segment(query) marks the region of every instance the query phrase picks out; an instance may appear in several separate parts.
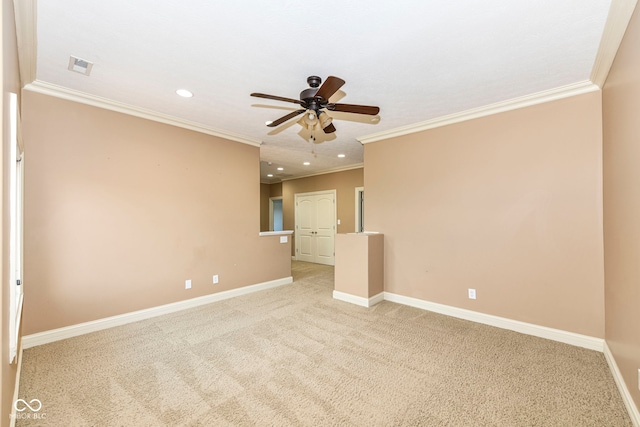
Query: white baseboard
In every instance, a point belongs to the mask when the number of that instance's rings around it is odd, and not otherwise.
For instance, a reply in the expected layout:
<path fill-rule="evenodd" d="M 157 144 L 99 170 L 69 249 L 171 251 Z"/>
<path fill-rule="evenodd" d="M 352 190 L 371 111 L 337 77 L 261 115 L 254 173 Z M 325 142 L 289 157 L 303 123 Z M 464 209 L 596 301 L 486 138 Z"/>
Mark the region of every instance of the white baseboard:
<path fill-rule="evenodd" d="M 374 296 L 369 298 L 361 297 L 334 290 L 333 293 L 333 298 L 342 301 L 365 307 L 370 307 L 384 300 L 384 293 L 382 292 Z"/>
<path fill-rule="evenodd" d="M 22 347 L 25 349 L 73 337 L 110 328 L 175 312 L 247 294 L 280 286 L 292 283 L 294 279 L 291 276 L 274 280 L 195 298 L 110 317 L 29 335 L 22 337 Z"/>
<path fill-rule="evenodd" d="M 458 318 L 514 331 L 551 340 L 602 352 L 604 351 L 604 339 L 593 337 L 556 329 L 500 317 L 445 305 L 387 292 L 383 292 L 385 300 L 426 310 Z"/>
<path fill-rule="evenodd" d="M 635 404 L 629 390 L 615 361 L 615 359 L 608 346 L 605 341 L 604 348 L 604 355 L 614 379 L 614 380 L 623 400 L 632 422 L 635 427 L 640 427 L 640 412 L 638 408 Z"/>

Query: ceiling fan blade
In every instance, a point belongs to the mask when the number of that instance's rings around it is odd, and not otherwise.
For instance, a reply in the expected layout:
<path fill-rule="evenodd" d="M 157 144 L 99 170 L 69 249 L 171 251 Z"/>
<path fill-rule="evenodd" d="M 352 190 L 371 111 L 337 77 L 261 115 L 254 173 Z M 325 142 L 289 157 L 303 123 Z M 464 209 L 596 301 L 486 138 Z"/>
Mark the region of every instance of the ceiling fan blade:
<path fill-rule="evenodd" d="M 334 111 L 354 113 L 360 114 L 375 115 L 379 114 L 380 108 L 376 106 L 367 106 L 363 105 L 347 104 L 336 103 L 334 104 L 328 104 L 326 108 L 329 110 Z"/>
<path fill-rule="evenodd" d="M 324 82 L 318 90 L 315 96 L 323 98 L 327 100 L 342 87 L 345 83 L 345 81 L 337 77 L 333 76 L 329 76 Z"/>
<path fill-rule="evenodd" d="M 275 127 L 299 115 L 305 112 L 307 110 L 303 109 L 301 109 L 292 112 L 266 125 L 269 127 Z"/>
<path fill-rule="evenodd" d="M 251 93 L 250 96 L 275 100 L 295 103 L 304 106 L 304 104 L 302 101 L 290 98 L 283 97 L 266 94 L 260 93 Z"/>
<path fill-rule="evenodd" d="M 331 123 L 323 129 L 324 133 L 329 134 L 335 132 L 336 130 L 335 126 Z"/>

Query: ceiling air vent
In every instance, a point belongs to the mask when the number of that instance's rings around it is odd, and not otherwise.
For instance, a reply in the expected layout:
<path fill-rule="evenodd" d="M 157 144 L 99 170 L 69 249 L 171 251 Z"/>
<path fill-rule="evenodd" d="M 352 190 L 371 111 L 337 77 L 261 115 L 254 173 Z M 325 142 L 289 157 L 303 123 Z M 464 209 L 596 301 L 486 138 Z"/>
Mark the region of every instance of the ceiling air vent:
<path fill-rule="evenodd" d="M 68 70 L 76 72 L 89 76 L 93 65 L 94 64 L 90 62 L 70 55 Z"/>

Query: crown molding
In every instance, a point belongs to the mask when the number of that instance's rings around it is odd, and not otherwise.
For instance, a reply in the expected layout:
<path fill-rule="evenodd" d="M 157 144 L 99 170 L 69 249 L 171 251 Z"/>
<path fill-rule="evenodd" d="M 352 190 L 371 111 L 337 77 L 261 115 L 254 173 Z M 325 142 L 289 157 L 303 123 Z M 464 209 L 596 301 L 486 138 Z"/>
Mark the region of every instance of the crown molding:
<path fill-rule="evenodd" d="M 364 168 L 364 163 L 358 163 L 352 165 L 341 167 L 323 170 L 308 174 L 289 177 L 281 179 L 280 182 L 288 181 L 293 180 L 310 177 L 322 175 L 347 171 L 351 170 Z"/>
<path fill-rule="evenodd" d="M 16 28 L 16 34 L 21 85 L 24 86 L 34 81 L 36 77 L 37 51 L 37 0 L 13 0 Z"/>
<path fill-rule="evenodd" d="M 418 132 L 464 121 L 590 92 L 603 87 L 616 54 L 638 0 L 612 0 L 600 43 L 589 80 L 566 86 L 465 111 L 357 138 L 363 144 Z M 132 115 L 255 146 L 262 145 L 259 140 L 170 116 L 120 103 L 104 98 L 94 96 L 36 80 L 37 52 L 37 0 L 14 0 L 17 39 L 21 82 L 25 89 Z"/>
<path fill-rule="evenodd" d="M 358 138 L 357 139 L 363 144 L 379 141 L 391 138 L 415 133 L 456 123 L 531 106 L 557 100 L 587 93 L 599 90 L 599 87 L 588 81 L 584 81 L 573 84 L 520 97 L 440 117 L 410 125 L 381 132 Z"/>
<path fill-rule="evenodd" d="M 612 0 L 608 15 L 590 78 L 591 82 L 601 88 L 603 87 L 620 45 L 637 3 L 637 0 Z"/>
<path fill-rule="evenodd" d="M 260 184 L 275 184 L 287 181 L 329 174 L 364 168 L 364 163 L 357 163 L 351 165 L 340 167 L 328 169 L 321 170 L 316 172 L 303 175 L 298 175 L 272 180 L 261 180 Z"/>
<path fill-rule="evenodd" d="M 381 132 L 357 138 L 361 143 L 365 144 L 448 125 L 486 116 L 578 95 L 598 90 L 603 87 L 629 22 L 637 4 L 637 0 L 612 0 L 600 43 L 589 80 L 509 100 L 436 118 L 410 125 Z"/>
<path fill-rule="evenodd" d="M 258 147 L 262 144 L 262 141 L 227 131 L 211 127 L 198 123 L 185 120 L 172 116 L 133 106 L 101 97 L 70 89 L 49 83 L 36 80 L 27 85 L 23 88 L 30 91 L 55 97 L 113 111 L 174 126 L 210 135 Z"/>

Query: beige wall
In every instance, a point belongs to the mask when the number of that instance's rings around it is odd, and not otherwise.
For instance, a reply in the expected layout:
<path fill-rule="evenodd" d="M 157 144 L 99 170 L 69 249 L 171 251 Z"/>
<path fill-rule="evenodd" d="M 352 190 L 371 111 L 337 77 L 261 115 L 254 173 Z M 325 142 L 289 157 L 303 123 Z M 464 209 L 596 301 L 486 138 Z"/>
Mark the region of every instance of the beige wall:
<path fill-rule="evenodd" d="M 285 181 L 282 184 L 283 210 L 283 228 L 286 230 L 294 230 L 295 224 L 295 194 L 336 189 L 337 219 L 340 219 L 341 224 L 337 226 L 337 233 L 346 233 L 355 231 L 355 188 L 363 186 L 363 168 L 358 168 L 350 170 Z M 292 245 L 292 255 L 294 255 L 295 245 Z"/>
<path fill-rule="evenodd" d="M 290 276 L 290 244 L 280 244 L 277 237 L 259 237 L 259 148 L 150 121 L 26 91 L 24 95 L 23 121 L 26 159 L 25 176 L 25 294 L 24 334 L 34 333 Z M 184 290 L 185 279 L 192 279 L 192 290 Z M 214 274 L 219 274 L 220 283 L 214 286 L 211 279 Z"/>
<path fill-rule="evenodd" d="M 640 395 L 638 380 L 638 370 L 640 366 L 640 175 L 640 130 L 639 125 L 640 103 L 640 11 L 636 8 L 603 90 L 604 168 L 604 231 L 605 267 L 606 340 L 636 405 L 640 409 Z"/>
<path fill-rule="evenodd" d="M 1 379 L 0 396 L 1 405 L 0 410 L 0 425 L 9 425 L 17 372 L 17 364 L 9 364 L 9 328 L 10 310 L 9 255 L 9 193 L 7 171 L 12 160 L 9 155 L 10 151 L 8 93 L 20 94 L 20 88 L 13 3 L 11 0 L 3 0 L 1 8 L 2 36 L 2 79 L 3 83 L 2 102 L 0 106 L 0 115 L 2 122 L 2 150 L 0 166 L 0 173 L 2 185 L 2 196 L 0 200 L 0 209 L 2 213 L 2 226 L 0 230 L 2 237 L 2 245 L 0 249 L 0 271 L 2 279 L 2 290 L 0 294 L 1 313 L 0 324 L 1 354 L 0 359 L 1 363 L 0 374 Z"/>
<path fill-rule="evenodd" d="M 269 185 L 270 198 L 271 197 L 281 197 L 282 195 L 282 182 L 281 182 Z"/>
<path fill-rule="evenodd" d="M 365 208 L 367 229 L 385 233 L 385 290 L 406 296 L 596 337 L 604 337 L 604 311 L 601 176 L 601 104 L 599 91 L 583 95 L 365 145 Z M 468 300 L 467 288 L 477 289 L 477 300 Z"/>
<path fill-rule="evenodd" d="M 337 234 L 335 241 L 335 257 L 334 290 L 368 299 L 376 296 L 384 291 L 384 271 L 384 236 L 380 234 L 369 235 L 360 233 L 349 233 L 345 234 Z"/>

